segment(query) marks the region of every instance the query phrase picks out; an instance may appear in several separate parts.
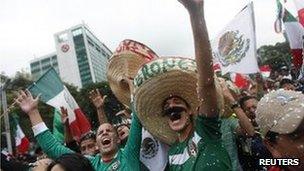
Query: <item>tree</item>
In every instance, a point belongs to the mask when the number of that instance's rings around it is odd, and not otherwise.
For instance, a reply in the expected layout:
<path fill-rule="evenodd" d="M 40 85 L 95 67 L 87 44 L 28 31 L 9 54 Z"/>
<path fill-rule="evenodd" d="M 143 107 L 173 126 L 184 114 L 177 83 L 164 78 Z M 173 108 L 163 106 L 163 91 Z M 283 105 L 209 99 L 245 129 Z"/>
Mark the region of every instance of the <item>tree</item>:
<path fill-rule="evenodd" d="M 96 129 L 98 128 L 99 124 L 96 110 L 94 106 L 91 102 L 89 98 L 89 92 L 94 89 L 98 88 L 102 95 L 107 95 L 107 97 L 105 100 L 104 109 L 106 114 L 109 121 L 110 122 L 114 124 L 119 122 L 121 121 L 120 117 L 115 116 L 116 113 L 124 109 L 124 107 L 116 98 L 112 92 L 108 83 L 109 82 L 102 82 L 98 83 L 93 83 L 89 85 L 88 85 L 80 90 L 80 98 L 78 99 L 75 98 L 81 108 L 86 114 L 90 119 L 93 127 Z"/>
<path fill-rule="evenodd" d="M 274 45 L 265 45 L 260 47 L 257 51 L 260 57 L 261 61 L 260 60 L 260 65 L 268 65 L 274 70 L 276 70 L 282 67 L 282 66 L 286 66 L 290 67 L 291 63 L 292 56 L 291 55 L 289 46 L 288 42 L 279 42 Z"/>

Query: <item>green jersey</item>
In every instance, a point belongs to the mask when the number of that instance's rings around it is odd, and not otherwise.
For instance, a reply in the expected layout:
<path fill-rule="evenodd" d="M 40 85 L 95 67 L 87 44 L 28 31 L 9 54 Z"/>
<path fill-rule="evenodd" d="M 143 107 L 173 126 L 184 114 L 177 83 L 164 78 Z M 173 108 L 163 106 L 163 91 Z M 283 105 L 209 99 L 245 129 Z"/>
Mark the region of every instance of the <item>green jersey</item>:
<path fill-rule="evenodd" d="M 196 117 L 195 130 L 193 135 L 183 142 L 178 142 L 172 145 L 169 151 L 169 160 L 170 170 L 175 170 L 182 171 L 180 170 L 191 171 L 204 171 L 202 170 L 211 171 L 216 171 L 231 170 L 231 162 L 228 153 L 222 145 L 220 127 L 221 123 L 218 118 L 208 118 L 201 116 Z"/>
<path fill-rule="evenodd" d="M 242 170 L 238 159 L 237 143 L 236 140 L 237 136 L 236 131 L 239 126 L 239 123 L 237 118 L 229 117 L 231 118 L 222 118 L 221 121 L 222 121 L 221 128 L 222 138 L 223 144 L 227 151 L 230 157 L 232 164 L 232 170 L 236 171 L 238 170 Z"/>
<path fill-rule="evenodd" d="M 141 135 L 142 127 L 135 113 L 133 116 L 133 120 L 131 125 L 130 134 L 127 142 L 125 148 L 119 149 L 115 157 L 112 161 L 108 163 L 104 163 L 101 159 L 100 153 L 95 156 L 86 156 L 90 161 L 94 169 L 98 171 L 108 171 L 121 170 L 126 171 L 124 170 L 140 171 L 140 164 L 139 157 L 141 142 Z M 46 128 L 45 130 L 41 131 L 35 136 L 42 149 L 50 158 L 55 159 L 64 154 L 69 153 L 75 153 L 73 151 L 63 145 L 57 140 L 54 137 L 50 131 Z"/>

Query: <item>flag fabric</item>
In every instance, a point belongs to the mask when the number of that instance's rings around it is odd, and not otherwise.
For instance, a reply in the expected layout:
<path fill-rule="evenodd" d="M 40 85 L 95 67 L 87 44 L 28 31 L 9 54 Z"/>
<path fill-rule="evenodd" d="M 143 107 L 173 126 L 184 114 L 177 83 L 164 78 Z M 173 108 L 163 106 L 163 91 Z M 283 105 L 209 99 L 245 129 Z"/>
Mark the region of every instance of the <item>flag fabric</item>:
<path fill-rule="evenodd" d="M 54 109 L 53 125 L 53 134 L 55 138 L 59 141 L 63 143 L 64 141 L 64 126 L 61 121 L 61 112 L 55 108 Z"/>
<path fill-rule="evenodd" d="M 68 113 L 69 125 L 71 133 L 74 139 L 78 141 L 82 135 L 83 135 L 91 131 L 91 126 L 89 122 L 68 90 L 63 84 L 55 70 L 55 69 L 51 68 L 44 74 L 34 83 L 27 89 L 35 96 L 41 94 L 40 99 L 45 103 L 59 110 L 60 110 L 61 105 L 67 109 Z"/>
<path fill-rule="evenodd" d="M 302 65 L 303 61 L 302 53 L 303 49 L 303 44 L 304 28 L 297 20 L 288 10 L 284 9 L 283 9 L 282 5 L 279 0 L 277 0 L 277 3 L 278 11 L 280 14 L 278 15 L 283 21 L 287 37 L 290 47 L 293 58 L 293 63 L 296 69 L 300 69 Z"/>
<path fill-rule="evenodd" d="M 297 9 L 298 13 L 299 21 L 304 28 L 304 1 L 302 0 L 294 0 L 294 3 Z"/>
<path fill-rule="evenodd" d="M 271 69 L 269 65 L 262 65 L 264 66 L 260 66 L 259 68 L 262 75 L 264 77 L 268 78 L 270 76 L 271 70 Z"/>
<path fill-rule="evenodd" d="M 247 89 L 249 87 L 250 83 L 251 82 L 247 79 L 246 75 L 245 75 L 238 73 L 230 73 L 230 78 L 231 80 L 238 88 L 243 89 Z"/>
<path fill-rule="evenodd" d="M 223 75 L 229 72 L 243 73 L 244 74 L 255 73 L 259 71 L 256 56 L 256 49 L 255 30 L 253 14 L 253 4 L 249 3 L 241 12 L 237 14 L 233 20 L 229 22 L 226 26 L 211 42 L 214 59 L 215 57 L 214 61 L 218 61 Z"/>
<path fill-rule="evenodd" d="M 169 147 L 168 145 L 161 142 L 154 138 L 148 131 L 143 128 L 142 131 L 142 141 L 140 153 L 140 161 L 151 171 L 161 171 L 165 170 L 168 160 L 168 153 Z"/>
<path fill-rule="evenodd" d="M 19 124 L 18 118 L 17 117 L 13 117 L 13 122 L 15 123 L 11 125 L 14 125 L 15 137 L 16 153 L 19 154 L 23 154 L 27 152 L 28 152 L 30 143 L 28 139 L 25 135 L 22 129 Z"/>

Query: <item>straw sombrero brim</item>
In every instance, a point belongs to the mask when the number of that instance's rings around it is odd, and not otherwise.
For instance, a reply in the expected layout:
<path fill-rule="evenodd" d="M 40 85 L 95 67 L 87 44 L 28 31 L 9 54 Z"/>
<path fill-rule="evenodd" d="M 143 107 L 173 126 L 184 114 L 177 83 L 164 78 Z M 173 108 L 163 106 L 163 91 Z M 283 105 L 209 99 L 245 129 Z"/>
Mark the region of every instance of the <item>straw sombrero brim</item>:
<path fill-rule="evenodd" d="M 137 56 L 132 53 L 125 53 L 123 54 L 118 55 L 120 56 L 115 56 L 111 58 L 108 65 L 107 76 L 108 81 L 112 91 L 119 101 L 124 104 L 128 106 L 130 106 L 130 90 L 129 85 L 127 81 L 128 78 L 134 78 L 138 70 L 144 63 L 148 62 L 148 60 L 142 57 Z"/>
<path fill-rule="evenodd" d="M 126 106 L 130 107 L 130 90 L 129 86 L 128 79 L 133 79 L 137 73 L 139 68 L 144 64 L 153 59 L 158 57 L 155 52 L 145 45 L 139 42 L 129 39 L 125 39 L 127 40 L 122 41 L 117 49 L 114 53 L 109 61 L 107 69 L 107 78 L 112 91 L 118 100 Z"/>
<path fill-rule="evenodd" d="M 134 83 L 135 87 L 134 100 L 134 106 L 138 116 L 143 126 L 155 137 L 168 144 L 173 144 L 177 139 L 177 133 L 171 130 L 168 124 L 168 118 L 162 116 L 163 106 L 165 100 L 172 96 L 178 96 L 184 99 L 189 105 L 191 111 L 195 114 L 199 105 L 199 102 L 197 92 L 197 79 L 196 64 L 194 60 L 185 58 L 171 57 L 161 58 L 151 61 L 143 66 L 135 78 Z M 221 110 L 223 109 L 223 96 L 217 79 L 216 81 L 218 105 Z"/>
<path fill-rule="evenodd" d="M 165 117 L 162 116 L 162 111 L 164 100 L 173 95 L 178 96 L 182 98 L 187 101 L 190 106 L 191 110 L 196 110 L 199 104 L 196 91 L 197 78 L 195 73 L 184 72 L 176 71 L 171 71 L 164 74 L 158 76 L 153 79 L 149 80 L 143 84 L 139 90 L 135 94 L 135 107 L 139 118 L 144 127 L 154 136 L 164 142 L 168 144 L 173 144 L 177 139 L 177 133 L 171 130 Z"/>

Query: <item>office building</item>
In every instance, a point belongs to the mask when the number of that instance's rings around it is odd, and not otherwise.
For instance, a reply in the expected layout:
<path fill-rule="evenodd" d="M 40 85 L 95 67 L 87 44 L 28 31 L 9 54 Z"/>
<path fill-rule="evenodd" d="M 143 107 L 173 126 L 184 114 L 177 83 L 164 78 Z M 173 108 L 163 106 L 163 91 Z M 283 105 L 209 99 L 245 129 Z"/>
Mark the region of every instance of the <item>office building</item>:
<path fill-rule="evenodd" d="M 56 51 L 57 65 L 60 77 L 63 81 L 74 85 L 80 88 L 94 82 L 106 81 L 106 69 L 108 60 L 113 53 L 90 31 L 86 25 L 82 24 L 54 34 Z M 39 74 L 33 74 L 36 72 L 32 72 L 34 78 Z M 31 72 L 32 70 L 32 63 L 31 61 Z M 50 65 L 44 65 L 47 66 L 52 66 Z M 44 70 L 40 72 L 41 74 Z"/>

